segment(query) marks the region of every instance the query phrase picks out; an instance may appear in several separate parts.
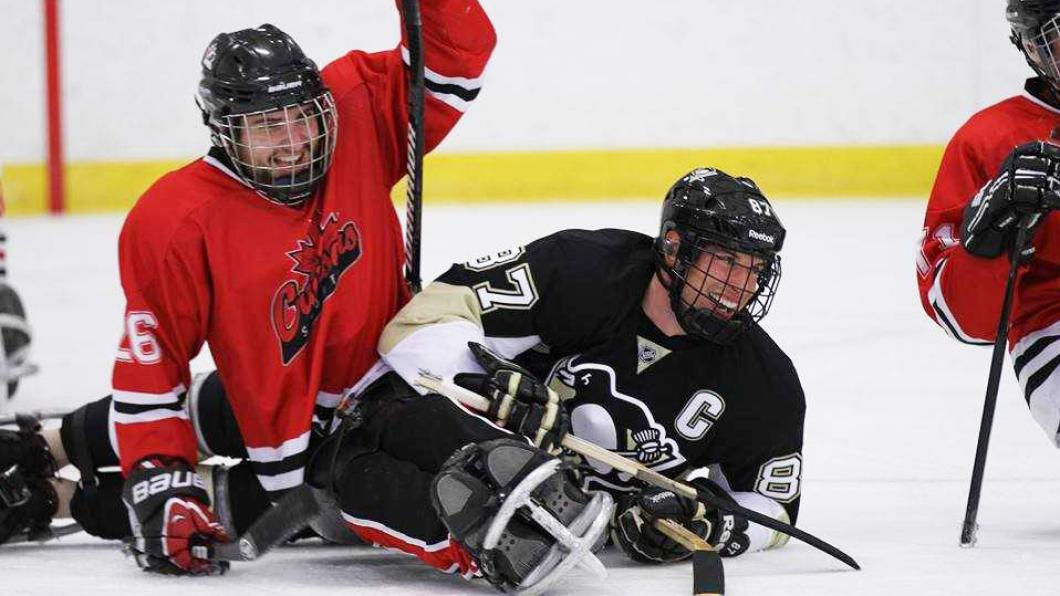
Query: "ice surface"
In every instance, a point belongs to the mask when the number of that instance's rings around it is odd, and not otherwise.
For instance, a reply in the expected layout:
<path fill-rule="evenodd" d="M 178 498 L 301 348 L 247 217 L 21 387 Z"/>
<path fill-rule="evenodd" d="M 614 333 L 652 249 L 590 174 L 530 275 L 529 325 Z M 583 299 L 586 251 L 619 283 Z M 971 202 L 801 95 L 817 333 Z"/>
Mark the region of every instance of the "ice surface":
<path fill-rule="evenodd" d="M 808 399 L 802 512 L 799 525 L 853 555 L 865 569 L 859 573 L 794 540 L 782 550 L 745 556 L 725 563 L 729 595 L 872 595 L 1055 594 L 1060 580 L 1060 457 L 1029 416 L 1010 368 L 1004 372 L 980 516 L 979 547 L 965 550 L 957 546 L 989 363 L 989 349 L 958 345 L 924 317 L 917 299 L 913 258 L 922 218 L 922 205 L 914 201 L 843 202 L 831 201 L 781 201 L 776 207 L 789 230 L 779 295 L 765 325 L 796 362 Z M 35 354 L 43 373 L 25 381 L 12 406 L 22 409 L 78 405 L 107 393 L 123 305 L 117 276 L 116 244 L 122 218 L 114 216 L 16 219 L 8 222 L 11 280 L 22 293 L 36 331 Z M 433 572 L 410 557 L 370 548 L 340 548 L 308 544 L 280 549 L 257 563 L 236 565 L 226 578 L 157 578 L 141 573 L 115 546 L 80 535 L 45 544 L 0 547 L 0 594 L 119 594 L 186 595 L 189 591 L 222 590 L 229 594 L 298 596 L 325 592 L 389 594 L 495 593 L 489 588 Z M 426 208 L 424 278 L 438 274 L 450 262 L 501 249 L 564 227 L 620 227 L 654 232 L 657 202 L 605 204 L 550 203 L 532 206 Z M 610 578 L 601 584 L 584 575 L 572 575 L 557 594 L 689 594 L 692 584 L 690 566 L 646 567 L 629 562 L 618 552 L 607 552 Z M 209 357 L 201 357 L 195 368 L 209 368 Z"/>

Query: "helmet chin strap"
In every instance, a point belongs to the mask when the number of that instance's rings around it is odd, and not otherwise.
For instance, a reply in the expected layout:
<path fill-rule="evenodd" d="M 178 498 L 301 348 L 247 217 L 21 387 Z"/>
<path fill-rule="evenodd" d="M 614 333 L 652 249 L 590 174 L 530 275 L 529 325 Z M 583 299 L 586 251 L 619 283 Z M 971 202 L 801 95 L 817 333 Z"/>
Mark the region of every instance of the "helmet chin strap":
<path fill-rule="evenodd" d="M 730 320 L 724 320 L 703 309 L 697 309 L 686 305 L 678 298 L 676 305 L 672 299 L 672 304 L 679 323 L 688 334 L 719 345 L 728 345 L 746 330 L 748 324 L 742 312 L 736 313 Z"/>

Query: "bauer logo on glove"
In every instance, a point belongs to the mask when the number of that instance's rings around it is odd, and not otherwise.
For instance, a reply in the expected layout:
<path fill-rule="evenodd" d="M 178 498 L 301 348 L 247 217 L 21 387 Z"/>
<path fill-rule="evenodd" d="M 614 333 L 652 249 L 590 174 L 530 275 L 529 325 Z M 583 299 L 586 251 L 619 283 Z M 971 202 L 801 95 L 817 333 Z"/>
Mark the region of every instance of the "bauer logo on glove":
<path fill-rule="evenodd" d="M 201 477 L 193 471 L 187 470 L 175 470 L 168 473 L 161 473 L 150 478 L 136 483 L 131 488 L 132 504 L 136 505 L 147 499 L 148 497 L 174 489 L 179 489 L 195 487 L 205 491 L 206 489 Z"/>

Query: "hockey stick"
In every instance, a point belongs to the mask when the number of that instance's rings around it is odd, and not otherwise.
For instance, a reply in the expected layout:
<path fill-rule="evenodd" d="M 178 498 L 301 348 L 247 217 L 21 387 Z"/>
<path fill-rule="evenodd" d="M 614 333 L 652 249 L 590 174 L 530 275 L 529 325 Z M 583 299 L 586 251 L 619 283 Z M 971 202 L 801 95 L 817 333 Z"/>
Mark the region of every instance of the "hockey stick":
<path fill-rule="evenodd" d="M 1009 321 L 1020 260 L 1020 256 L 1030 239 L 1030 230 L 1040 214 L 1027 214 L 1019 221 L 1017 234 L 1010 256 L 1010 265 L 992 356 L 971 481 L 960 538 L 960 546 L 967 548 L 975 546 L 977 539 L 977 517 L 988 448 L 997 399 L 1002 364 L 1004 359 L 1004 348 L 1007 342 Z"/>
<path fill-rule="evenodd" d="M 207 558 L 218 562 L 221 574 L 228 570 L 228 563 L 232 561 L 243 562 L 256 560 L 273 548 L 283 543 L 314 520 L 321 512 L 320 503 L 314 489 L 307 484 L 302 484 L 290 490 L 252 523 L 246 532 L 231 542 L 191 546 L 195 557 Z M 126 555 L 137 556 L 136 537 L 128 537 L 123 540 L 123 549 Z"/>
<path fill-rule="evenodd" d="M 707 506 L 738 515 L 766 527 L 800 540 L 836 558 L 855 569 L 861 569 L 853 558 L 830 544 L 800 529 L 758 512 L 727 501 L 706 490 L 698 489 L 667 477 L 640 464 L 568 433 L 561 442 L 562 446 L 574 452 L 610 466 L 644 482 L 696 500 Z M 478 411 L 486 411 L 489 407 L 489 399 L 462 387 L 422 373 L 417 380 L 418 385 Z"/>
<path fill-rule="evenodd" d="M 418 0 L 402 0 L 404 23 L 408 47 L 408 96 L 407 100 L 408 120 L 406 167 L 407 179 L 406 196 L 405 247 L 405 278 L 414 295 L 421 290 L 420 265 L 420 255 L 422 220 L 422 198 L 424 139 L 424 98 L 425 72 L 422 43 L 422 22 Z"/>
<path fill-rule="evenodd" d="M 221 561 L 253 561 L 285 541 L 312 522 L 321 512 L 320 502 L 313 487 L 307 484 L 302 484 L 289 491 L 255 521 L 244 534 L 232 542 L 219 544 L 213 547 L 210 558 Z"/>
<path fill-rule="evenodd" d="M 685 527 L 670 519 L 656 519 L 654 523 L 655 528 L 693 553 L 693 596 L 724 596 L 724 570 L 720 556 L 706 541 Z"/>
<path fill-rule="evenodd" d="M 44 409 L 18 412 L 0 415 L 0 425 L 18 424 L 20 419 L 31 419 L 39 421 L 54 419 L 59 419 L 69 414 L 71 410 L 57 409 Z"/>
<path fill-rule="evenodd" d="M 84 529 L 77 523 L 71 523 L 60 526 L 53 527 L 40 537 L 36 537 L 32 538 L 27 535 L 20 535 L 8 539 L 4 544 L 14 544 L 30 542 L 44 542 L 81 532 Z"/>

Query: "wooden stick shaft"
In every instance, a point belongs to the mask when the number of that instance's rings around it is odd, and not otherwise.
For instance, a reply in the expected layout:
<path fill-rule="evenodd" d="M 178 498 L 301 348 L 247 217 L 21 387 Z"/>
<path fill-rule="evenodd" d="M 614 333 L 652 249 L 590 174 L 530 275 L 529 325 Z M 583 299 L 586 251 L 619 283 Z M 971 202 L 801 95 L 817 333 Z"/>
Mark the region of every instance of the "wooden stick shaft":
<path fill-rule="evenodd" d="M 673 520 L 659 518 L 654 521 L 654 526 L 661 532 L 690 551 L 698 550 L 715 550 L 705 540 L 687 528 Z"/>
<path fill-rule="evenodd" d="M 683 483 L 675 481 L 638 463 L 576 436 L 569 434 L 562 440 L 561 445 L 575 452 L 612 467 L 621 472 L 627 473 L 646 483 L 663 488 L 693 499 L 698 497 L 695 489 Z M 488 411 L 490 404 L 489 399 L 469 390 L 433 377 L 425 376 L 419 377 L 418 384 L 427 389 L 453 399 L 466 406 L 477 411 Z"/>

